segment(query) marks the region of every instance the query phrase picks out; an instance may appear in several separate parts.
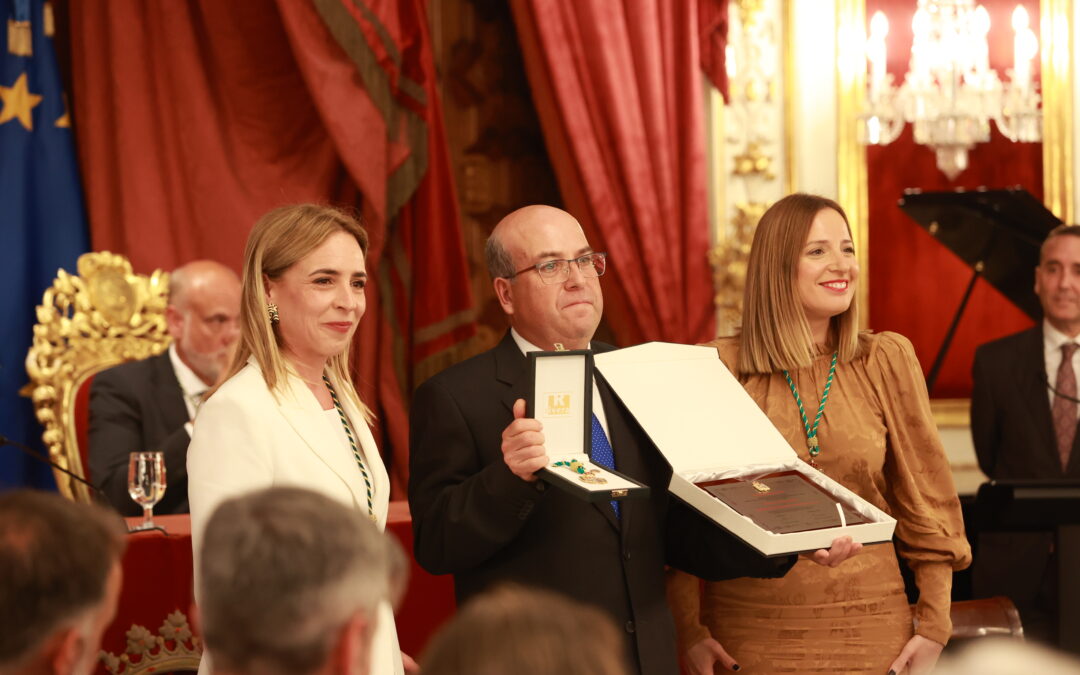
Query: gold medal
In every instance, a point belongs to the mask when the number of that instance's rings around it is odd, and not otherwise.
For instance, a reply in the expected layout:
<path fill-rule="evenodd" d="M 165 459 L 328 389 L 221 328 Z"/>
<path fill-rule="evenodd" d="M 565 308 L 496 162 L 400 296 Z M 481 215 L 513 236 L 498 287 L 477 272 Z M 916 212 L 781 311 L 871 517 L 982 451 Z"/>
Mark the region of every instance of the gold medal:
<path fill-rule="evenodd" d="M 591 484 L 606 484 L 607 480 L 601 476 L 597 475 L 596 470 L 590 470 L 579 475 L 580 481 Z"/>

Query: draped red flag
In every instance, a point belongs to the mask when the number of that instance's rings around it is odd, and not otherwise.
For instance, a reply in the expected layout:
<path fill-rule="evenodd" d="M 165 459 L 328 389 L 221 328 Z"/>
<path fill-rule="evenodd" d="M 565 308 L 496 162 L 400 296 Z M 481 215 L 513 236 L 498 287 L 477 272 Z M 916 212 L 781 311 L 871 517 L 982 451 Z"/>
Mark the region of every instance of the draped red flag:
<path fill-rule="evenodd" d="M 127 254 L 138 271 L 174 267 L 193 258 L 214 258 L 238 267 L 249 228 L 262 213 L 285 202 L 319 201 L 359 206 L 373 242 L 367 263 L 374 282 L 357 342 L 357 382 L 362 394 L 378 413 L 395 487 L 403 488 L 407 470 L 407 400 L 415 379 L 453 355 L 456 346 L 474 333 L 469 285 L 434 76 L 434 67 L 422 0 L 395 2 L 320 0 L 310 3 L 278 1 L 147 3 L 137 0 L 111 0 L 108 4 L 71 3 L 75 121 L 86 185 L 93 247 Z"/>

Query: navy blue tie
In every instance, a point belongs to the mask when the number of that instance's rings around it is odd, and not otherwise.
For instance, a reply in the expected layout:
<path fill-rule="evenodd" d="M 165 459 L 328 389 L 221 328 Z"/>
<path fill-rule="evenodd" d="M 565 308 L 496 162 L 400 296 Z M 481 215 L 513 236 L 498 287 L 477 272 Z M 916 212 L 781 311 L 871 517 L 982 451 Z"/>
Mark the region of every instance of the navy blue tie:
<path fill-rule="evenodd" d="M 613 449 L 596 415 L 592 414 L 592 438 L 591 461 L 595 464 L 604 468 L 612 470 L 616 470 Z M 618 501 L 612 499 L 611 504 L 617 518 L 620 518 L 620 510 Z"/>

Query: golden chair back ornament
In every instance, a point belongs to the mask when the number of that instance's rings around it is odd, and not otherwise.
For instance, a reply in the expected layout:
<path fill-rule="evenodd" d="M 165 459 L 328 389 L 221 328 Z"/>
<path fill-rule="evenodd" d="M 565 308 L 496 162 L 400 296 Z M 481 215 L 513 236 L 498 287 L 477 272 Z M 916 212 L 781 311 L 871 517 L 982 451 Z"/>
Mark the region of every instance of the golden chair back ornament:
<path fill-rule="evenodd" d="M 170 343 L 165 317 L 169 277 L 167 272 L 156 270 L 149 276 L 134 274 L 130 263 L 124 256 L 107 252 L 93 252 L 81 255 L 77 263 L 78 277 L 60 269 L 52 286 L 44 292 L 42 303 L 36 309 L 37 322 L 33 330 L 33 342 L 25 361 L 30 383 L 24 391 L 32 398 L 37 419 L 44 427 L 43 440 L 51 460 L 79 476 L 87 477 L 78 443 L 75 409 L 77 392 L 89 377 L 111 366 L 160 354 Z M 59 492 L 72 500 L 88 502 L 91 496 L 86 486 L 53 469 Z"/>

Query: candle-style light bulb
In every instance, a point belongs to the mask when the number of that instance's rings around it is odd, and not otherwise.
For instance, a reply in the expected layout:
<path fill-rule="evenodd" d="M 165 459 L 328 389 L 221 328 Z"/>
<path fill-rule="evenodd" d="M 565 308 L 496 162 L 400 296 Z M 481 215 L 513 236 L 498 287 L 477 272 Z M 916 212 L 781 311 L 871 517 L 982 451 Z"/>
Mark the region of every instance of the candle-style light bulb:
<path fill-rule="evenodd" d="M 1037 42 L 1033 33 L 1029 28 L 1029 18 L 1026 9 L 1018 4 L 1012 15 L 1012 26 L 1015 32 L 1014 41 L 1014 58 L 1013 83 L 1023 91 L 1029 87 L 1031 79 L 1031 61 L 1037 50 Z M 1036 43 L 1033 48 L 1032 42 Z"/>
<path fill-rule="evenodd" d="M 885 38 L 888 33 L 888 20 L 883 12 L 877 11 L 873 15 L 870 22 L 870 34 L 866 44 L 866 54 L 870 68 L 870 97 L 875 100 L 883 93 L 886 86 L 887 63 Z"/>

